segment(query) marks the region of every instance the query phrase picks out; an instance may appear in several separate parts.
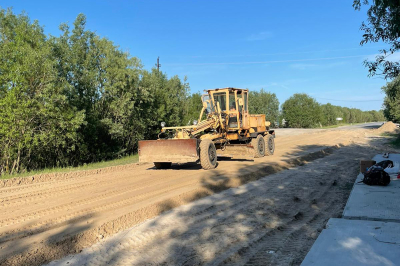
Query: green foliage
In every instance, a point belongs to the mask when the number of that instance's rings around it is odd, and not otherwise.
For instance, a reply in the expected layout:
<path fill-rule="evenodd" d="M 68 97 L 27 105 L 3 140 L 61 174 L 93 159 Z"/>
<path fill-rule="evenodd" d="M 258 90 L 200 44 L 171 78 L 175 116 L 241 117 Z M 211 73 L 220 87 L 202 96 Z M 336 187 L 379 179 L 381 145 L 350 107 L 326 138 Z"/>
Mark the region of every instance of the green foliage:
<path fill-rule="evenodd" d="M 275 123 L 278 119 L 279 113 L 279 101 L 277 98 L 275 93 L 271 93 L 264 91 L 264 88 L 259 91 L 250 91 L 249 96 L 249 112 L 252 114 L 266 114 L 266 120 L 271 121 L 271 123 Z"/>
<path fill-rule="evenodd" d="M 169 125 L 179 125 L 188 113 L 187 106 L 189 87 L 186 80 L 182 81 L 176 76 L 169 78 L 162 72 L 143 70 L 139 60 L 122 51 L 110 41 L 85 29 L 86 19 L 81 13 L 74 22 L 72 29 L 66 24 L 60 25 L 61 35 L 57 37 L 44 35 L 43 29 L 36 21 L 32 23 L 26 15 L 14 15 L 11 10 L 0 10 L 0 144 L 3 148 L 0 152 L 0 173 L 5 174 L 49 167 L 62 167 L 116 158 L 136 152 L 138 140 L 154 138 L 159 131 L 159 123 L 164 120 Z"/>
<path fill-rule="evenodd" d="M 399 149 L 400 147 L 400 137 L 398 137 L 396 138 L 390 142 L 392 146 Z"/>
<path fill-rule="evenodd" d="M 12 173 L 23 168 L 33 168 L 49 164 L 62 164 L 66 162 L 65 158 L 77 147 L 77 135 L 76 130 L 83 124 L 84 114 L 68 104 L 68 98 L 62 93 L 66 84 L 65 80 L 59 77 L 55 69 L 56 61 L 52 54 L 52 47 L 37 22 L 31 23 L 26 15 L 15 16 L 10 10 L 0 10 L 0 102 L 0 144 L 2 148 L 0 152 L 0 173 Z"/>
<path fill-rule="evenodd" d="M 314 127 L 322 120 L 321 109 L 320 105 L 312 98 L 306 94 L 295 94 L 284 102 L 282 106 L 282 110 L 283 116 L 288 126 L 291 127 L 309 128 Z"/>
<path fill-rule="evenodd" d="M 381 41 L 390 45 L 390 49 L 384 49 L 380 50 L 380 55 L 376 56 L 375 62 L 371 62 L 365 61 L 364 64 L 368 67 L 370 76 L 377 75 L 384 75 L 385 78 L 396 78 L 400 73 L 400 63 L 388 60 L 387 57 L 400 49 L 400 4 L 398 0 L 372 0 L 370 6 L 368 0 L 353 0 L 353 6 L 356 10 L 360 10 L 362 5 L 369 5 L 369 8 L 367 12 L 368 19 L 367 23 L 363 22 L 360 29 L 364 31 L 363 39 L 362 37 L 361 45 L 368 43 L 380 42 Z"/>
<path fill-rule="evenodd" d="M 340 124 L 360 123 L 369 122 L 384 121 L 385 119 L 382 111 L 362 111 L 359 109 L 336 106 L 329 103 L 327 104 L 320 105 L 312 98 L 305 94 L 295 94 L 282 105 L 282 109 L 283 113 L 281 117 L 288 121 L 288 127 L 314 127 L 323 126 L 327 127 Z M 339 121 L 335 118 L 342 118 L 343 120 Z"/>
<path fill-rule="evenodd" d="M 322 114 L 322 118 L 320 122 L 323 124 L 321 125 L 334 125 L 338 122 L 337 121 L 336 119 L 339 117 L 343 118 L 341 110 L 336 106 L 329 104 L 331 103 L 326 103 L 328 104 L 321 105 Z"/>
<path fill-rule="evenodd" d="M 399 123 L 400 121 L 400 76 L 399 76 L 391 82 L 387 83 L 387 85 L 381 89 L 386 93 L 386 95 L 384 101 L 384 109 L 383 111 L 385 116 L 387 120 Z"/>
<path fill-rule="evenodd" d="M 199 119 L 199 115 L 203 106 L 202 105 L 201 94 L 199 93 L 194 93 L 189 96 L 187 100 L 186 107 L 186 112 L 183 121 L 183 125 L 188 125 L 192 124 L 194 120 L 198 120 Z M 206 118 L 204 114 L 202 119 Z"/>

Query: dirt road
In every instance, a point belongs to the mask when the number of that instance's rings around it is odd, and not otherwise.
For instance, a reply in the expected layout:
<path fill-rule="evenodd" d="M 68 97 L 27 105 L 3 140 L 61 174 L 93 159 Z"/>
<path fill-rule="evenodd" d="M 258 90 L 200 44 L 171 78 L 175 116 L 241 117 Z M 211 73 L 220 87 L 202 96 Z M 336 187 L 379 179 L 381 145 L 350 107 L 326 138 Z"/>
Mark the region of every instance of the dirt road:
<path fill-rule="evenodd" d="M 279 265 L 299 265 L 329 218 L 340 216 L 348 197 L 355 178 L 358 173 L 358 162 L 353 157 L 367 156 L 371 153 L 367 148 L 348 146 L 337 150 L 331 155 L 316 160 L 303 166 L 285 170 L 239 187 L 231 189 L 180 207 L 161 215 L 138 226 L 122 232 L 85 250 L 81 254 L 69 256 L 59 261 L 52 262 L 49 266 L 84 265 Z"/>
<path fill-rule="evenodd" d="M 170 170 L 156 170 L 150 165 L 132 165 L 94 171 L 36 177 L 3 182 L 0 191 L 0 265 L 38 265 L 64 256 L 71 253 L 76 253 L 100 240 L 153 217 L 167 210 L 205 196 L 247 183 L 269 174 L 300 165 L 331 153 L 336 150 L 338 144 L 354 146 L 354 142 L 359 143 L 365 142 L 365 129 L 358 130 L 328 130 L 292 136 L 276 137 L 276 155 L 251 161 L 241 160 L 221 160 L 216 170 L 207 171 L 201 170 L 199 166 L 191 164 L 176 165 Z M 278 219 L 289 218 L 295 210 L 289 209 Z M 308 217 L 304 210 L 301 215 Z M 289 191 L 286 197 L 292 197 Z M 318 194 L 317 200 L 323 197 Z"/>

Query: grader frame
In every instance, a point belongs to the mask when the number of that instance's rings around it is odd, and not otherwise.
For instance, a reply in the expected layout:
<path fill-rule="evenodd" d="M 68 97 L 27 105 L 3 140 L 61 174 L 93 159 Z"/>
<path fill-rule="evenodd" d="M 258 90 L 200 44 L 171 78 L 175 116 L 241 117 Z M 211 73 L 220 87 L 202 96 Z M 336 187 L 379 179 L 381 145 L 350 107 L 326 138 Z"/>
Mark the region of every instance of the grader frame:
<path fill-rule="evenodd" d="M 249 92 L 247 89 L 226 88 L 207 90 L 207 94 L 202 96 L 203 107 L 201 111 L 197 122 L 190 126 L 174 127 L 162 127 L 158 140 L 149 140 L 139 141 L 139 162 L 153 162 L 156 168 L 169 168 L 173 163 L 200 162 L 204 169 L 211 169 L 217 167 L 217 156 L 225 156 L 239 158 L 257 158 L 273 154 L 275 147 L 274 142 L 275 134 L 274 130 L 269 130 L 270 122 L 265 121 L 265 114 L 249 114 L 248 107 L 248 96 Z"/>

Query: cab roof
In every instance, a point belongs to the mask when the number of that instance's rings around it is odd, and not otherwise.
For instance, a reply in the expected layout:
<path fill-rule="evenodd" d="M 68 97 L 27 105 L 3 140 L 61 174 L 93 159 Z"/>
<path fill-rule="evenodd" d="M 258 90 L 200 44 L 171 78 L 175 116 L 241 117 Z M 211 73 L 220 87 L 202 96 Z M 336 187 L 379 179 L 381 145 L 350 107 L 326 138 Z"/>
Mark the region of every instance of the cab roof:
<path fill-rule="evenodd" d="M 233 91 L 248 91 L 248 89 L 244 89 L 229 87 L 225 87 L 227 88 L 219 88 L 207 90 L 207 92 L 224 90 Z"/>

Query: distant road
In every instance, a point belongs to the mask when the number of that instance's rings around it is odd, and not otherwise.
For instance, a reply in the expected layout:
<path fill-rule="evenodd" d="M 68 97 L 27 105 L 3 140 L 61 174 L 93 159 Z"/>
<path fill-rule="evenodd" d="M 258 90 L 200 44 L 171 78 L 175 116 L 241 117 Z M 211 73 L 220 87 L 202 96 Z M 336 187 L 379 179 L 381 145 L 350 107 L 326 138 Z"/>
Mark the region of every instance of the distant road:
<path fill-rule="evenodd" d="M 373 122 L 369 123 L 359 124 L 348 126 L 343 126 L 336 128 L 341 130 L 346 129 L 371 129 L 378 128 L 384 123 L 382 122 Z"/>
<path fill-rule="evenodd" d="M 368 123 L 358 124 L 347 126 L 341 126 L 336 128 L 328 129 L 320 129 L 316 128 L 312 129 L 296 128 L 281 128 L 275 129 L 276 133 L 276 136 L 290 136 L 299 135 L 307 133 L 312 133 L 324 131 L 329 130 L 350 130 L 367 129 L 371 129 L 378 128 L 384 123 L 382 122 L 371 122 L 373 123 Z"/>

